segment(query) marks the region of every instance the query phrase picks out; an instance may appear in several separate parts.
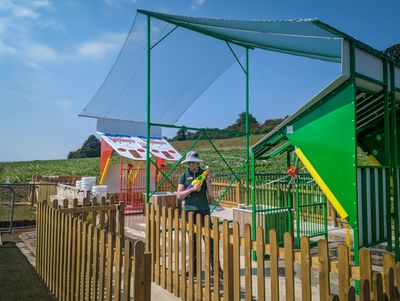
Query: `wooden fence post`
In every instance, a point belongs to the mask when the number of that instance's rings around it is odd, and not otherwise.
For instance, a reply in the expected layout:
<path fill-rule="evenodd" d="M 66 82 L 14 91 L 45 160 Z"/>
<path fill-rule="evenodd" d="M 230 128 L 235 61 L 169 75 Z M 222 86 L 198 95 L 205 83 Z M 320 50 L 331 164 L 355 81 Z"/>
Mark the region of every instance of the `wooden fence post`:
<path fill-rule="evenodd" d="M 240 275 L 240 242 L 241 238 L 240 237 L 239 224 L 236 220 L 233 223 L 233 276 L 233 294 L 234 300 L 238 300 L 240 301 L 241 294 Z"/>
<path fill-rule="evenodd" d="M 330 279 L 329 275 L 330 269 L 328 249 L 328 245 L 326 240 L 319 240 L 318 243 L 318 249 L 319 271 L 319 280 L 320 300 L 323 301 L 328 301 L 330 293 Z"/>
<path fill-rule="evenodd" d="M 257 300 L 262 301 L 266 300 L 265 299 L 265 273 L 264 256 L 265 250 L 264 239 L 263 230 L 261 227 L 257 227 L 256 237 L 257 253 Z"/>
<path fill-rule="evenodd" d="M 167 289 L 166 274 L 166 267 L 167 263 L 166 256 L 166 250 L 167 245 L 166 234 L 167 223 L 166 222 L 166 207 L 162 207 L 162 223 L 161 221 L 162 227 L 162 240 L 161 244 L 162 248 L 161 255 L 162 260 L 161 263 L 161 267 L 162 271 L 161 276 L 161 285 L 163 289 Z"/>
<path fill-rule="evenodd" d="M 210 216 L 206 215 L 204 219 L 204 241 L 205 239 L 204 248 L 204 255 L 205 277 L 205 296 L 204 294 L 205 301 L 210 301 L 211 299 L 211 282 L 210 284 L 211 279 L 210 275 L 211 271 L 211 261 L 210 247 L 211 239 Z"/>
<path fill-rule="evenodd" d="M 187 296 L 187 291 L 186 284 L 187 286 L 186 275 L 186 226 L 187 228 L 186 219 L 186 213 L 182 211 L 181 224 L 181 279 L 181 291 L 180 296 L 182 300 L 186 300 Z"/>
<path fill-rule="evenodd" d="M 272 228 L 269 232 L 270 248 L 270 270 L 271 292 L 271 300 L 279 300 L 279 268 L 278 264 L 279 260 L 279 252 L 277 238 L 276 230 Z"/>
<path fill-rule="evenodd" d="M 223 241 L 223 268 L 224 266 L 223 272 L 224 280 L 223 278 L 224 290 L 224 299 L 229 300 L 233 300 L 233 273 L 232 268 L 233 255 L 232 248 L 230 242 L 230 234 L 228 221 L 225 219 L 223 222 L 223 235 L 222 233 Z"/>
<path fill-rule="evenodd" d="M 195 253 L 196 259 L 196 292 L 195 296 L 196 300 L 202 300 L 202 255 L 203 251 L 202 246 L 202 218 L 201 214 L 198 213 L 196 216 L 196 233 L 195 237 L 196 241 L 196 255 Z"/>
<path fill-rule="evenodd" d="M 189 222 L 187 226 L 188 228 L 189 240 L 188 238 L 189 248 L 189 259 L 188 272 L 189 276 L 188 283 L 188 294 L 187 299 L 191 301 L 194 300 L 194 270 L 193 259 L 194 261 L 194 236 L 194 229 L 193 218 L 194 220 L 193 212 L 189 212 Z"/>
<path fill-rule="evenodd" d="M 123 301 L 130 301 L 130 294 L 132 270 L 131 263 L 131 245 L 130 240 L 126 239 L 124 245 L 123 266 Z M 144 273 L 148 273 L 151 272 L 151 267 L 150 265 L 149 270 L 144 270 Z M 146 208 L 147 210 L 149 207 L 147 203 Z M 146 249 L 148 247 L 147 243 L 146 245 Z"/>
<path fill-rule="evenodd" d="M 349 256 L 349 252 L 348 248 L 346 244 L 339 244 L 338 247 L 338 266 L 340 273 L 338 274 L 339 286 L 339 296 L 340 300 L 345 300 L 345 295 L 348 290 L 348 288 L 350 285 L 350 269 Z"/>
<path fill-rule="evenodd" d="M 180 296 L 179 291 L 179 258 L 180 260 L 179 251 L 179 235 L 180 231 L 179 214 L 179 209 L 175 209 L 174 212 L 174 264 L 174 275 L 173 288 L 175 296 Z"/>
<path fill-rule="evenodd" d="M 145 282 L 145 276 L 143 271 L 147 271 L 145 269 L 145 258 L 144 253 L 145 247 L 143 242 L 138 240 L 135 244 L 134 249 L 134 259 L 135 257 L 134 264 L 134 300 L 145 300 L 145 293 L 146 293 L 144 288 Z"/>
<path fill-rule="evenodd" d="M 212 231 L 213 235 L 213 244 L 214 260 L 213 264 L 214 282 L 213 299 L 214 301 L 218 300 L 219 301 L 220 299 L 220 284 L 219 271 L 220 267 L 219 254 L 220 254 L 219 250 L 220 242 L 219 221 L 217 217 L 213 217 L 213 227 Z"/>
<path fill-rule="evenodd" d="M 173 235 L 173 219 L 172 208 L 168 208 L 167 224 L 168 226 L 168 246 L 167 244 L 168 250 L 168 259 L 167 280 L 167 287 L 169 292 L 173 293 L 173 289 L 172 285 L 173 281 L 172 273 L 173 269 L 172 270 L 173 258 L 173 247 L 172 243 Z"/>
<path fill-rule="evenodd" d="M 301 251 L 301 272 L 302 278 L 301 276 L 302 297 L 302 301 L 311 301 L 311 262 L 310 253 L 309 242 L 309 238 L 305 236 L 303 236 L 300 241 Z"/>
<path fill-rule="evenodd" d="M 294 267 L 293 244 L 293 238 L 291 233 L 287 232 L 284 234 L 284 238 L 285 260 L 285 280 L 286 296 L 286 300 L 289 301 L 293 301 L 295 300 L 294 279 Z"/>

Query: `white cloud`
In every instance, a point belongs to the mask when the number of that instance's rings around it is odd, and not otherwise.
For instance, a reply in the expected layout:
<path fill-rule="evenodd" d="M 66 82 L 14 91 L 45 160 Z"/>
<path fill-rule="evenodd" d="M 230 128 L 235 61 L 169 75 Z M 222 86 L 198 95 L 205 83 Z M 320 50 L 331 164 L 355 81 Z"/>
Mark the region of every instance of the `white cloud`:
<path fill-rule="evenodd" d="M 3 54 L 15 54 L 17 52 L 15 48 L 7 45 L 0 41 L 0 55 Z"/>
<path fill-rule="evenodd" d="M 15 16 L 25 18 L 31 18 L 35 19 L 39 17 L 39 14 L 33 10 L 27 7 L 21 6 L 17 6 L 15 5 L 13 9 L 13 12 Z"/>
<path fill-rule="evenodd" d="M 192 10 L 195 10 L 200 8 L 205 2 L 205 0 L 193 0 L 191 7 Z"/>
<path fill-rule="evenodd" d="M 104 0 L 104 2 L 108 7 L 115 8 L 119 8 L 121 5 L 126 4 L 134 4 L 138 1 L 136 0 Z"/>
<path fill-rule="evenodd" d="M 35 0 L 37 1 L 33 1 L 33 5 L 34 7 L 43 8 L 50 8 L 52 6 L 52 2 L 51 2 L 47 0 Z"/>
<path fill-rule="evenodd" d="M 57 62 L 63 59 L 61 55 L 53 48 L 45 44 L 37 43 L 31 43 L 27 45 L 26 44 L 24 51 L 23 51 L 26 57 L 31 61 L 35 62 L 39 62 L 52 63 Z"/>
<path fill-rule="evenodd" d="M 70 107 L 73 103 L 72 101 L 68 100 L 59 100 L 55 102 L 55 104 L 58 108 L 62 109 L 66 109 Z"/>
<path fill-rule="evenodd" d="M 80 44 L 78 48 L 78 52 L 79 56 L 93 58 L 101 58 L 105 56 L 110 52 L 120 49 L 122 44 L 126 37 L 126 34 L 116 33 L 107 33 L 103 35 L 103 38 L 96 41 L 90 41 Z"/>

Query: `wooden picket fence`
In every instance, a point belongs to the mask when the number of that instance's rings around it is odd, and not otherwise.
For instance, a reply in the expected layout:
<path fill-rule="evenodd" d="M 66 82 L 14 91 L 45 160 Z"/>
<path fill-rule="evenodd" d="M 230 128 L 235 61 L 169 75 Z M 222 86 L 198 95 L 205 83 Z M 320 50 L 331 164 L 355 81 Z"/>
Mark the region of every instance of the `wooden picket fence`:
<path fill-rule="evenodd" d="M 317 251 L 311 248 L 308 237 L 302 237 L 300 250 L 294 250 L 293 239 L 290 233 L 285 233 L 283 246 L 279 246 L 275 230 L 270 231 L 269 245 L 264 243 L 263 228 L 257 228 L 255 241 L 252 238 L 250 225 L 245 225 L 243 235 L 240 235 L 238 223 L 229 224 L 227 220 L 222 221 L 222 232 L 218 219 L 206 216 L 202 226 L 200 214 L 195 217 L 191 212 L 188 219 L 176 209 L 156 207 L 150 204 L 146 206 L 147 251 L 152 253 L 153 281 L 160 285 L 183 300 L 293 300 L 301 298 L 301 300 L 311 300 L 318 295 L 318 300 L 355 300 L 355 285 L 359 280 L 360 294 L 359 300 L 399 300 L 400 276 L 400 263 L 396 263 L 392 253 L 383 254 L 383 273 L 372 271 L 371 254 L 367 248 L 360 251 L 360 267 L 356 267 L 351 264 L 348 247 L 344 244 L 340 244 L 337 249 L 337 256 L 334 260 L 329 257 L 328 242 L 322 239 L 318 241 Z M 197 243 L 196 253 L 197 261 L 194 268 L 193 241 Z M 223 276 L 221 280 L 218 272 L 213 275 L 212 270 L 217 271 L 222 262 Z M 336 292 L 331 291 L 332 277 L 338 285 Z M 210 263 L 210 247 L 212 243 L 214 260 Z M 269 273 L 266 277 L 266 265 L 269 261 Z M 284 267 L 284 276 L 280 275 L 279 269 Z M 300 276 L 295 277 L 300 269 Z M 253 254 L 257 256 L 253 262 Z M 266 288 L 266 282 L 271 283 Z M 335 273 L 334 278 L 330 273 Z"/>
<path fill-rule="evenodd" d="M 146 253 L 144 243 L 138 240 L 132 248 L 132 242 L 97 226 L 82 220 L 82 213 L 88 214 L 90 207 L 72 208 L 61 208 L 56 200 L 51 208 L 45 200 L 37 204 L 37 215 L 36 234 L 37 240 L 36 263 L 36 270 L 52 293 L 60 300 L 132 300 L 151 300 L 151 254 Z M 107 210 L 116 205 L 97 205 L 100 211 Z"/>

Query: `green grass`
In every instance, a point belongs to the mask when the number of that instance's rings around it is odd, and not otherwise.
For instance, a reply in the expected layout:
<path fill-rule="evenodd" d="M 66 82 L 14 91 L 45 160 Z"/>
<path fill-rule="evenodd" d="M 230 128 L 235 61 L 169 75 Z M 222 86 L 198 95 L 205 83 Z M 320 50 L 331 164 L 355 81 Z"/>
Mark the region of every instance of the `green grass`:
<path fill-rule="evenodd" d="M 37 161 L 15 162 L 0 162 L 0 183 L 28 183 L 31 179 L 33 175 L 48 175 L 55 176 L 59 175 L 72 176 L 95 176 L 99 177 L 100 162 L 100 158 L 87 158 L 85 159 L 57 160 Z M 243 136 L 237 138 L 213 140 L 214 145 L 216 146 L 231 167 L 236 171 L 245 161 L 245 140 Z M 214 174 L 225 174 L 230 172 L 229 169 L 212 146 L 207 140 L 200 140 L 194 149 L 199 152 L 200 156 L 206 161 L 205 165 L 208 165 Z M 286 153 L 269 160 L 257 162 L 257 172 L 286 172 Z M 192 141 L 175 141 L 171 144 L 183 154 L 188 147 L 194 142 Z M 368 165 L 365 154 L 359 149 L 359 165 Z M 254 135 L 250 137 L 250 145 L 254 144 L 265 135 Z M 119 162 L 117 157 L 113 157 L 113 162 Z"/>
<path fill-rule="evenodd" d="M 27 221 L 31 221 L 36 220 L 36 209 L 31 207 L 32 206 L 16 206 L 14 210 L 14 221 L 23 221 L 23 220 Z M 6 207 L 0 207 L 0 221 L 9 221 L 11 212 L 10 213 L 10 208 Z"/>
<path fill-rule="evenodd" d="M 22 300 L 27 301 L 31 300 L 34 301 L 38 300 L 45 301 L 56 301 L 56 299 L 48 290 L 34 269 L 13 242 L 5 242 L 4 244 L 0 249 L 0 300 L 16 301 Z"/>

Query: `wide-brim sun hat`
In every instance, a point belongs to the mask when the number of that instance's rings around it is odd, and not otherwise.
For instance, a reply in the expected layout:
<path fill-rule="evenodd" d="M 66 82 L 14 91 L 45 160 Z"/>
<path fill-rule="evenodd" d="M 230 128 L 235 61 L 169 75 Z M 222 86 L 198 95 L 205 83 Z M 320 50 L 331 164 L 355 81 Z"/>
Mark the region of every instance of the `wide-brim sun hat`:
<path fill-rule="evenodd" d="M 186 158 L 180 163 L 182 164 L 192 162 L 199 163 L 203 163 L 204 161 L 199 157 L 198 153 L 194 151 L 191 151 L 186 154 Z"/>

